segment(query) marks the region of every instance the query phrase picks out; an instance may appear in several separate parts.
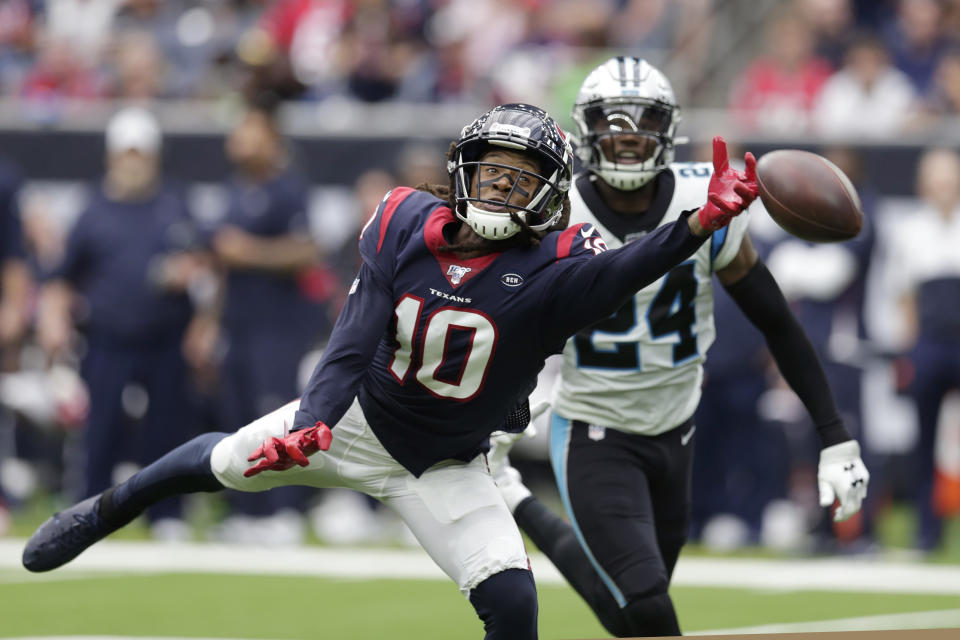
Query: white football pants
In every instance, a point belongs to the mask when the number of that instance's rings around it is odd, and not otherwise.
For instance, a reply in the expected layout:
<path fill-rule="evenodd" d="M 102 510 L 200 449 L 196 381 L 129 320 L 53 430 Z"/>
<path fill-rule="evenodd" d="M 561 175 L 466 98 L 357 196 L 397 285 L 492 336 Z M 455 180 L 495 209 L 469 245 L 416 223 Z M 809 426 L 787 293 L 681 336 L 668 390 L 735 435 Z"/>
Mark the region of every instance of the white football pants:
<path fill-rule="evenodd" d="M 528 559 L 518 527 L 500 495 L 481 454 L 468 463 L 450 460 L 436 464 L 417 478 L 396 461 L 382 446 L 367 423 L 357 400 L 332 430 L 333 438 L 330 448 L 312 455 L 308 467 L 295 466 L 285 471 L 266 471 L 247 479 L 242 473 L 253 464 L 246 459 L 268 436 L 283 438 L 291 424 L 300 401 L 292 402 L 254 421 L 219 442 L 212 451 L 211 466 L 218 480 L 228 488 L 250 492 L 262 491 L 281 486 L 302 485 L 320 488 L 344 487 L 363 492 L 379 500 L 398 513 L 434 561 L 459 587 L 465 596 L 488 577 L 510 568 L 529 569 Z"/>

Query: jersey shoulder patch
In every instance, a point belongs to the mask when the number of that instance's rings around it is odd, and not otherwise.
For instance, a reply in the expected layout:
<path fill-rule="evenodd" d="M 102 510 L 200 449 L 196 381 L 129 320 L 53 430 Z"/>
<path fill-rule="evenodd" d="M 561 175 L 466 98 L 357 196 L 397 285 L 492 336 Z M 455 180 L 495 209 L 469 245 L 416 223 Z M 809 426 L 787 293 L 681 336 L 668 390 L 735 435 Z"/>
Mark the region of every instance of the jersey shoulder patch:
<path fill-rule="evenodd" d="M 589 223 L 579 223 L 571 226 L 559 233 L 557 240 L 556 257 L 557 261 L 570 257 L 587 254 L 597 255 L 607 250 L 607 245 L 596 227 Z"/>

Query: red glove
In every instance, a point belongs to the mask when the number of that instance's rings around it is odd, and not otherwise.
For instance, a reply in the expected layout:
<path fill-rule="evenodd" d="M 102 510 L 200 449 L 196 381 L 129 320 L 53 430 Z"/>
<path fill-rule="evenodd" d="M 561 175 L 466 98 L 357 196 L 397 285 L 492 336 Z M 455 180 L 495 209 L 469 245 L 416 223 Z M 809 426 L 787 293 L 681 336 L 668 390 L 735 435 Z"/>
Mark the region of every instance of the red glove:
<path fill-rule="evenodd" d="M 698 219 L 703 228 L 714 231 L 727 225 L 733 217 L 745 210 L 758 195 L 758 189 L 756 175 L 756 160 L 751 152 L 745 154 L 746 172 L 740 172 L 730 168 L 725 141 L 720 135 L 713 139 L 713 159 L 714 171 L 708 187 L 708 201 L 698 212 Z"/>
<path fill-rule="evenodd" d="M 244 473 L 244 477 L 251 477 L 265 470 L 283 471 L 289 469 L 296 464 L 302 467 L 309 465 L 308 456 L 315 454 L 318 450 L 327 450 L 330 446 L 332 439 L 332 432 L 323 422 L 318 421 L 314 427 L 297 431 L 290 433 L 283 438 L 271 437 L 264 441 L 247 459 L 251 462 L 263 458 L 255 465 L 247 469 Z"/>

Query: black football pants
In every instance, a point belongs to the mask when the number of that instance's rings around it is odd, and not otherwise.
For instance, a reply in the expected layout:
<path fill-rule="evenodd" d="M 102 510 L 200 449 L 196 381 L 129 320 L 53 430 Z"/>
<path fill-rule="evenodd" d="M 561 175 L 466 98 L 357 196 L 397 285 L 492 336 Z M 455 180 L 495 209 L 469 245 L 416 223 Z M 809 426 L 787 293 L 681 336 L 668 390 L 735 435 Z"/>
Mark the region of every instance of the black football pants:
<path fill-rule="evenodd" d="M 601 439 L 591 439 L 588 424 L 554 418 L 551 436 L 551 459 L 564 503 L 579 538 L 614 597 L 622 603 L 656 589 L 665 589 L 687 536 L 690 506 L 690 480 L 693 447 L 692 420 L 659 436 L 639 436 L 605 428 Z M 599 431 L 594 428 L 594 438 L 599 437 Z M 689 438 L 684 445 L 681 440 L 685 435 Z"/>

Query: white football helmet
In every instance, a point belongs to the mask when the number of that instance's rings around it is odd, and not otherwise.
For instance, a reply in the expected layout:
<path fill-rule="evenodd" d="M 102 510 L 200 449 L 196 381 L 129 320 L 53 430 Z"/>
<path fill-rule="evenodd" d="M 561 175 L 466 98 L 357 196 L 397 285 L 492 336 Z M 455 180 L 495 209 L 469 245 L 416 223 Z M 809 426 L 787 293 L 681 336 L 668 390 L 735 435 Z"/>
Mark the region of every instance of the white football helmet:
<path fill-rule="evenodd" d="M 485 113 L 463 129 L 448 163 L 448 172 L 453 176 L 457 216 L 472 227 L 480 237 L 493 240 L 502 240 L 517 234 L 521 229 L 512 216 L 522 219 L 533 231 L 545 231 L 559 220 L 570 184 L 573 162 L 571 146 L 556 122 L 543 110 L 527 104 L 508 104 L 498 106 Z M 481 168 L 480 156 L 492 146 L 520 151 L 529 154 L 536 159 L 541 168 L 541 174 L 527 172 L 540 182 L 540 188 L 526 207 L 507 206 L 511 211 L 504 212 L 488 211 L 476 205 L 488 202 L 470 194 L 471 177 Z M 503 203 L 489 202 L 495 206 Z"/>
<path fill-rule="evenodd" d="M 674 135 L 680 120 L 680 112 L 670 83 L 663 73 L 644 60 L 636 57 L 619 56 L 610 59 L 594 69 L 582 83 L 572 113 L 576 128 L 577 155 L 587 169 L 616 189 L 628 191 L 640 188 L 671 163 L 674 157 Z"/>

